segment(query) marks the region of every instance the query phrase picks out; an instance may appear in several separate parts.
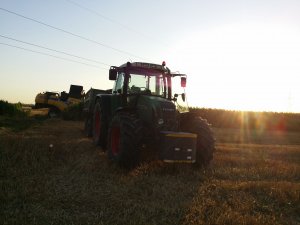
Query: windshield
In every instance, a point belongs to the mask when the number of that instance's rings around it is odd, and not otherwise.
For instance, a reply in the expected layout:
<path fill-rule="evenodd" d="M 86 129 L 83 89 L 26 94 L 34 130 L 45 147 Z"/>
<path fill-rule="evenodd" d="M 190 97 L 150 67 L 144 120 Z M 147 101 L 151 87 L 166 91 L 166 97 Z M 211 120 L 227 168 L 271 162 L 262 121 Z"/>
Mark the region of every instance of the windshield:
<path fill-rule="evenodd" d="M 165 82 L 165 80 L 162 74 L 154 74 L 150 75 L 138 74 L 130 74 L 128 84 L 128 94 L 146 94 L 159 96 L 164 97 L 168 96 L 167 95 L 167 90 Z"/>

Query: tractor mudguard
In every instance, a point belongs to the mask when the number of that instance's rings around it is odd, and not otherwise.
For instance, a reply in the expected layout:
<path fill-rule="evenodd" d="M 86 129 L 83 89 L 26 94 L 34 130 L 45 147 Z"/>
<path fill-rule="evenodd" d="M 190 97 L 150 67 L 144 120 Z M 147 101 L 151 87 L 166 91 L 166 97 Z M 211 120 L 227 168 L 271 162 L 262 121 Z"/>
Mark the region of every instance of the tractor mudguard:
<path fill-rule="evenodd" d="M 110 117 L 112 113 L 111 112 L 111 101 L 112 95 L 110 94 L 98 94 L 95 99 L 95 103 L 94 104 L 98 101 L 98 98 L 101 102 L 102 107 L 103 105 L 103 112 L 109 117 Z"/>

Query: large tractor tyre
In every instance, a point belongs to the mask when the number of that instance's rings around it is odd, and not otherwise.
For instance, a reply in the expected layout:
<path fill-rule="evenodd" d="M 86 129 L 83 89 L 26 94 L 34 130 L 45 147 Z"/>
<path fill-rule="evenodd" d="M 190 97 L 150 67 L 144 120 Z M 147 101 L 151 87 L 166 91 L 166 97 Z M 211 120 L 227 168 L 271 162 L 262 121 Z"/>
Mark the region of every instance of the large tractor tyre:
<path fill-rule="evenodd" d="M 107 139 L 107 133 L 108 125 L 107 120 L 108 120 L 107 116 L 104 112 L 101 101 L 97 101 L 95 105 L 93 117 L 92 122 L 92 133 L 93 141 L 96 146 L 100 146 L 104 149 L 102 150 L 106 149 Z"/>
<path fill-rule="evenodd" d="M 131 169 L 137 166 L 139 162 L 141 144 L 142 134 L 142 124 L 140 120 L 134 115 L 122 112 L 115 115 L 112 120 L 109 128 L 108 139 L 108 155 L 109 159 L 118 164 L 121 168 Z"/>
<path fill-rule="evenodd" d="M 207 120 L 203 119 L 200 117 L 189 117 L 181 120 L 181 131 L 193 133 L 197 134 L 197 144 L 196 149 L 197 147 L 196 158 L 196 165 L 199 166 L 208 166 L 210 162 L 213 158 L 213 154 L 215 150 L 215 140 L 214 135 L 211 129 L 210 124 L 208 124 Z"/>
<path fill-rule="evenodd" d="M 93 130 L 92 121 L 92 117 L 89 117 L 85 119 L 84 130 L 85 135 L 88 137 L 92 137 L 93 135 Z"/>

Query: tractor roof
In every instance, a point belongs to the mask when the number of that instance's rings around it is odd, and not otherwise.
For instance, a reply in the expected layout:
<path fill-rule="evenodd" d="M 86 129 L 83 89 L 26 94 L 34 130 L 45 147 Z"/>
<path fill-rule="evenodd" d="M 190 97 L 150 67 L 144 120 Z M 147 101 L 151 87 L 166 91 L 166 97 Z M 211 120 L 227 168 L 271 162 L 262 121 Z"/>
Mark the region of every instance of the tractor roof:
<path fill-rule="evenodd" d="M 120 66 L 120 68 L 123 68 L 128 66 L 129 63 L 130 67 L 135 68 L 150 69 L 163 72 L 165 72 L 168 70 L 162 65 L 155 64 L 143 62 L 130 62 L 126 63 Z"/>

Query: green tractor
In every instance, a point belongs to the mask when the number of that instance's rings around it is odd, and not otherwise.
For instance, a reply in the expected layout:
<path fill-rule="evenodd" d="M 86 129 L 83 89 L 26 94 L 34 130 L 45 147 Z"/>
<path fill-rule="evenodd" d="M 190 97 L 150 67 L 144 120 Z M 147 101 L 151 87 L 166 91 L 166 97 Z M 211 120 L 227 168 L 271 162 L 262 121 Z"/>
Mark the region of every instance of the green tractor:
<path fill-rule="evenodd" d="M 155 149 L 158 156 L 165 162 L 180 162 L 193 163 L 206 166 L 212 160 L 215 147 L 215 139 L 209 124 L 203 119 L 189 112 L 187 107 L 185 91 L 187 76 L 184 74 L 173 73 L 166 67 L 164 61 L 162 65 L 137 62 L 131 63 L 129 62 L 118 67 L 112 66 L 109 71 L 109 79 L 115 81 L 113 89 L 109 93 L 105 91 L 94 96 L 89 96 L 90 101 L 85 101 L 86 115 L 85 129 L 87 134 L 92 136 L 94 144 L 101 146 L 103 150 L 106 150 L 109 159 L 115 162 L 122 167 L 129 168 L 133 168 L 139 164 L 141 153 L 150 149 Z"/>

